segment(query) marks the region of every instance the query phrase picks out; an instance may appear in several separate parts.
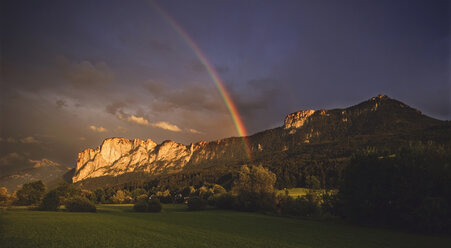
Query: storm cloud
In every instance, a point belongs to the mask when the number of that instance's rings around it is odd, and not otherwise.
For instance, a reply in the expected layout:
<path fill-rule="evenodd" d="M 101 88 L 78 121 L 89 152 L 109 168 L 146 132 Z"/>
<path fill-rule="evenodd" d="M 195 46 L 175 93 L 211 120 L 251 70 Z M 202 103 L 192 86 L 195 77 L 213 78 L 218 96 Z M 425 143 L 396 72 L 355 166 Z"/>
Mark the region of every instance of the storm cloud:
<path fill-rule="evenodd" d="M 121 1 L 59 2 L 33 4 L 9 0 L 2 2 L 1 28 L 0 143 L 0 172 L 5 173 L 34 165 L 28 161 L 41 161 L 45 158 L 65 166 L 74 166 L 79 151 L 99 146 L 107 137 L 150 138 L 156 142 L 170 139 L 186 144 L 203 140 L 211 140 L 238 135 L 233 120 L 217 87 L 191 44 L 168 24 L 148 1 L 136 1 L 125 4 Z M 347 107 L 381 93 L 402 101 L 435 118 L 451 119 L 451 90 L 449 82 L 450 41 L 449 4 L 445 1 L 320 1 L 198 1 L 190 2 L 170 0 L 159 3 L 180 25 L 214 68 L 235 105 L 249 133 L 254 133 L 281 125 L 286 114 L 299 110 Z"/>

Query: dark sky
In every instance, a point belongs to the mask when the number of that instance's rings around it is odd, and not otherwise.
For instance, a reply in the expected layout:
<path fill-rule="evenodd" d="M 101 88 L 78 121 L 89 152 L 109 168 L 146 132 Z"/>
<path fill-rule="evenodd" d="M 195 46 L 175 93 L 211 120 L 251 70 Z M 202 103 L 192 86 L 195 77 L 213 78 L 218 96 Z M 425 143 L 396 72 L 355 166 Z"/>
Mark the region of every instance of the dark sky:
<path fill-rule="evenodd" d="M 158 143 L 168 138 L 186 144 L 202 140 L 211 140 L 238 135 L 233 122 L 214 84 L 202 63 L 187 43 L 158 11 L 152 1 L 59 1 L 11 1 L 1 1 L 1 43 L 0 176 L 44 158 L 69 166 L 75 166 L 77 153 L 88 147 L 97 147 L 106 137 L 150 138 Z M 302 109 L 322 109 L 348 107 L 381 93 L 400 100 L 430 116 L 440 119 L 451 119 L 450 51 L 450 1 L 399 1 L 301 1 L 181 1 L 157 1 L 186 31 L 216 69 L 233 99 L 249 132 L 253 133 L 282 125 L 284 115 Z"/>

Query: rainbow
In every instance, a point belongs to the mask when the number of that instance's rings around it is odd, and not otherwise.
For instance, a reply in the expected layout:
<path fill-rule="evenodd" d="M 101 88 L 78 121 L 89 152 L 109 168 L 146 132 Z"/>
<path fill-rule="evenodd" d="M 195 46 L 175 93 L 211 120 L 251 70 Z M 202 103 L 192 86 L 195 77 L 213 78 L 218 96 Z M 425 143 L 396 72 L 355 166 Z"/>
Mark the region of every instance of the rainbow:
<path fill-rule="evenodd" d="M 188 45 L 194 52 L 195 54 L 204 66 L 219 92 L 229 112 L 234 124 L 238 134 L 242 138 L 245 150 L 249 160 L 252 160 L 251 151 L 250 146 L 246 137 L 248 135 L 245 126 L 235 105 L 231 97 L 218 74 L 214 68 L 205 55 L 199 47 L 177 21 L 166 12 L 156 1 L 151 1 L 157 10 L 170 25 L 180 36 Z"/>

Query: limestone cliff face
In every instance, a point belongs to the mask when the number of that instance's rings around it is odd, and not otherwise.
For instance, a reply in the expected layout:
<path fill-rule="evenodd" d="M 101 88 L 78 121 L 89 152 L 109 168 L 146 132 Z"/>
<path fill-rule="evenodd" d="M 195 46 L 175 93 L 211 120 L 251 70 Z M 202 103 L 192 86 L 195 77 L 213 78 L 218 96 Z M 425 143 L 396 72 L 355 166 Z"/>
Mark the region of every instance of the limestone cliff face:
<path fill-rule="evenodd" d="M 284 128 L 287 129 L 294 128 L 298 128 L 304 125 L 304 124 L 308 119 L 309 117 L 315 113 L 315 110 L 303 110 L 290 114 L 285 118 L 284 123 Z"/>
<path fill-rule="evenodd" d="M 83 151 L 78 155 L 77 163 L 73 180 L 75 182 L 88 178 L 97 177 L 107 175 L 117 175 L 129 172 L 141 172 L 158 173 L 170 168 L 175 169 L 179 169 L 184 167 L 190 159 L 193 152 L 191 148 L 171 141 L 166 141 L 159 145 L 149 139 L 145 141 L 137 139 L 131 140 L 123 138 L 109 138 L 104 141 L 102 145 L 94 150 L 90 148 Z"/>
<path fill-rule="evenodd" d="M 200 169 L 218 165 L 233 166 L 256 161 L 262 162 L 271 161 L 281 153 L 294 154 L 305 152 L 308 147 L 317 144 L 329 144 L 331 151 L 335 149 L 341 153 L 350 153 L 354 151 L 341 151 L 343 142 L 349 147 L 349 139 L 356 137 L 356 143 L 366 141 L 358 137 L 365 137 L 374 141 L 385 135 L 405 135 L 415 131 L 438 125 L 443 125 L 443 122 L 423 115 L 418 111 L 398 101 L 389 98 L 383 95 L 379 95 L 357 105 L 344 109 L 320 110 L 303 110 L 290 114 L 286 118 L 282 127 L 271 129 L 246 137 L 246 142 L 243 142 L 243 138 L 235 137 L 209 142 L 200 142 L 189 145 L 180 144 L 173 141 L 165 141 L 158 145 L 151 140 L 130 140 L 123 138 L 110 138 L 105 140 L 101 146 L 95 149 L 87 149 L 79 153 L 73 179 L 73 183 L 89 178 L 104 176 L 115 176 L 131 172 L 145 172 L 155 175 L 165 172 L 175 172 L 190 168 Z M 251 152 L 250 158 L 246 150 Z M 387 145 L 384 141 L 380 145 Z"/>

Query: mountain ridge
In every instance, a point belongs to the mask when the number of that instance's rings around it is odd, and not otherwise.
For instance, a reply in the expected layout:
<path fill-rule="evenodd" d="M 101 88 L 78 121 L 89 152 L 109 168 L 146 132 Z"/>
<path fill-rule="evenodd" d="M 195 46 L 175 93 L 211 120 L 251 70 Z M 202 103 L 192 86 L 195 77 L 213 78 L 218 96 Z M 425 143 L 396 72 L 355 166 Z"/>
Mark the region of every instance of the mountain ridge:
<path fill-rule="evenodd" d="M 178 172 L 190 169 L 201 169 L 217 165 L 234 166 L 253 162 L 264 163 L 280 153 L 299 155 L 304 153 L 307 148 L 324 144 L 334 151 L 329 157 L 339 158 L 336 149 L 340 150 L 339 145 L 347 140 L 352 139 L 352 147 L 374 144 L 381 147 L 385 143 L 379 139 L 395 135 L 402 140 L 393 143 L 401 144 L 412 140 L 421 139 L 421 134 L 417 135 L 415 132 L 428 128 L 442 126 L 449 128 L 449 123 L 431 118 L 401 102 L 384 95 L 378 95 L 358 104 L 342 109 L 301 110 L 287 115 L 282 126 L 262 131 L 246 137 L 248 148 L 252 152 L 253 158 L 247 158 L 242 137 L 231 137 L 208 142 L 202 141 L 186 145 L 170 140 L 157 144 L 150 139 L 144 140 L 135 139 L 131 140 L 116 137 L 105 139 L 101 145 L 95 149 L 89 148 L 79 153 L 73 179 L 74 183 L 91 178 L 106 176 L 117 176 L 128 173 L 147 173 L 153 175 Z M 409 137 L 403 140 L 403 136 Z"/>

